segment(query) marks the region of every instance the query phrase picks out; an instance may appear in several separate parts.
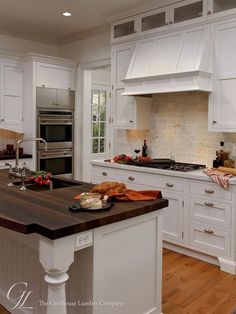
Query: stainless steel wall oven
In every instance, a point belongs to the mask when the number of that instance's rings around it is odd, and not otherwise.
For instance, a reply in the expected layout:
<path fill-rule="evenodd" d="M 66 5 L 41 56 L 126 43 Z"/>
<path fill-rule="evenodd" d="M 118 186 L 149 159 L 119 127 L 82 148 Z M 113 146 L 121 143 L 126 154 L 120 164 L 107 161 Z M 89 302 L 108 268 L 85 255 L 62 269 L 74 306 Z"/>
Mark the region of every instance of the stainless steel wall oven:
<path fill-rule="evenodd" d="M 37 117 L 38 119 L 38 136 L 39 136 L 46 140 L 48 149 L 67 149 L 72 148 L 73 144 L 73 110 L 47 110 L 39 109 Z M 38 148 L 41 149 L 42 147 L 42 143 L 40 143 Z"/>
<path fill-rule="evenodd" d="M 37 168 L 41 170 L 49 171 L 50 172 L 54 175 L 65 174 L 72 174 L 73 172 L 72 165 L 73 165 L 72 161 L 73 155 L 71 148 L 67 150 L 54 150 L 42 151 L 38 151 L 38 163 Z"/>
<path fill-rule="evenodd" d="M 53 175 L 64 174 L 73 174 L 73 110 L 65 109 L 66 110 L 46 109 L 37 109 L 37 132 L 38 136 L 46 140 L 48 149 L 48 150 L 44 152 L 42 143 L 38 143 L 37 164 L 37 169 L 51 172 Z"/>

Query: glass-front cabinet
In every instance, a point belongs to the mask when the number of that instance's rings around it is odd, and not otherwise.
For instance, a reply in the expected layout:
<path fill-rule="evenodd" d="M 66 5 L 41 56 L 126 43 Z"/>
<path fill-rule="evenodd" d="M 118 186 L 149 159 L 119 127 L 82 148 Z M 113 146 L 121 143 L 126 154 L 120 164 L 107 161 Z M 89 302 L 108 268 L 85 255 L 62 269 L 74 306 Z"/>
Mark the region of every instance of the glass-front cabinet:
<path fill-rule="evenodd" d="M 138 27 L 137 24 L 137 20 L 135 17 L 131 17 L 129 18 L 123 19 L 119 21 L 112 23 L 111 36 L 112 41 L 116 41 L 120 39 L 122 40 L 128 38 L 126 39 L 131 38 L 135 36 L 137 32 Z"/>
<path fill-rule="evenodd" d="M 177 26 L 190 24 L 207 20 L 207 1 L 203 0 L 185 0 L 187 1 L 182 1 L 177 3 L 170 6 L 170 24 L 174 24 L 173 28 L 174 26 L 175 28 L 177 23 L 179 25 Z"/>
<path fill-rule="evenodd" d="M 208 0 L 208 13 L 210 16 L 210 18 L 221 17 L 231 14 L 235 14 L 236 12 L 236 0 Z"/>
<path fill-rule="evenodd" d="M 140 25 L 140 29 L 141 33 L 150 33 L 154 32 L 167 30 L 169 27 L 169 7 L 165 7 L 159 9 L 146 12 L 140 15 L 140 20 L 141 18 Z"/>

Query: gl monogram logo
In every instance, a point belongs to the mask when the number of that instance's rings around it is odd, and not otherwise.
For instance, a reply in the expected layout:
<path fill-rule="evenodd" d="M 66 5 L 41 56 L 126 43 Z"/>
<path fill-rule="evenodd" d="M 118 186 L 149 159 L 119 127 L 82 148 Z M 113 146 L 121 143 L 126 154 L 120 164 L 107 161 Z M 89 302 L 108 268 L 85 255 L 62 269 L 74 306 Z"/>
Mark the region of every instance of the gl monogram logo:
<path fill-rule="evenodd" d="M 33 309 L 33 307 L 25 306 L 25 304 L 27 300 L 32 292 L 33 291 L 29 291 L 27 292 L 28 283 L 24 282 L 19 282 L 14 284 L 9 288 L 9 289 L 7 293 L 7 298 L 15 304 L 16 305 L 9 310 L 11 310 L 18 309 L 16 310 L 23 309 Z"/>

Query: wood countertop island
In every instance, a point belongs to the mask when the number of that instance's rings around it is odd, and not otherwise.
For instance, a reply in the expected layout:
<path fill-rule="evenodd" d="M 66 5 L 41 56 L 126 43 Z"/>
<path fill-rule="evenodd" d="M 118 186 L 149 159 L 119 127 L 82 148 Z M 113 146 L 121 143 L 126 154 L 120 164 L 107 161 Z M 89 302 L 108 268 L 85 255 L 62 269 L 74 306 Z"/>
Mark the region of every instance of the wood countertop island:
<path fill-rule="evenodd" d="M 73 213 L 68 210 L 69 206 L 75 203 L 74 197 L 80 193 L 89 191 L 93 185 L 81 182 L 77 185 L 58 189 L 38 192 L 32 190 L 20 191 L 18 186 L 8 187 L 8 173 L 3 169 L 0 173 L 0 247 L 2 257 L 0 263 L 0 302 L 11 311 L 17 311 L 21 313 L 58 314 L 75 313 L 82 314 L 141 314 L 146 313 L 161 314 L 162 231 L 162 208 L 168 207 L 168 201 L 163 199 L 152 201 L 122 202 L 114 202 L 110 210 L 99 212 L 79 212 Z M 22 292 L 22 286 L 26 292 L 32 291 L 23 304 L 22 300 L 11 297 L 10 289 Z M 46 273 L 43 282 L 42 273 Z"/>

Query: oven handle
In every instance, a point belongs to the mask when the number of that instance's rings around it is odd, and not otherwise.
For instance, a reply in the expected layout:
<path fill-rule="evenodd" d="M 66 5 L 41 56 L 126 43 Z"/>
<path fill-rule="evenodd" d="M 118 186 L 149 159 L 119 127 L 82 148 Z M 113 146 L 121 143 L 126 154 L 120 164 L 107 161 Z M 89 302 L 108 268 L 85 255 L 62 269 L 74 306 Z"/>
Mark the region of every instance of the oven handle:
<path fill-rule="evenodd" d="M 72 120 L 68 120 L 54 119 L 56 120 L 51 121 L 53 120 L 39 120 L 39 124 L 42 125 L 52 125 L 56 124 L 56 125 L 60 124 L 65 125 L 72 125 Z"/>
<path fill-rule="evenodd" d="M 72 153 L 68 153 L 64 152 L 66 153 L 57 153 L 51 154 L 43 153 L 39 153 L 39 159 L 44 159 L 57 158 L 68 157 L 72 157 Z"/>

